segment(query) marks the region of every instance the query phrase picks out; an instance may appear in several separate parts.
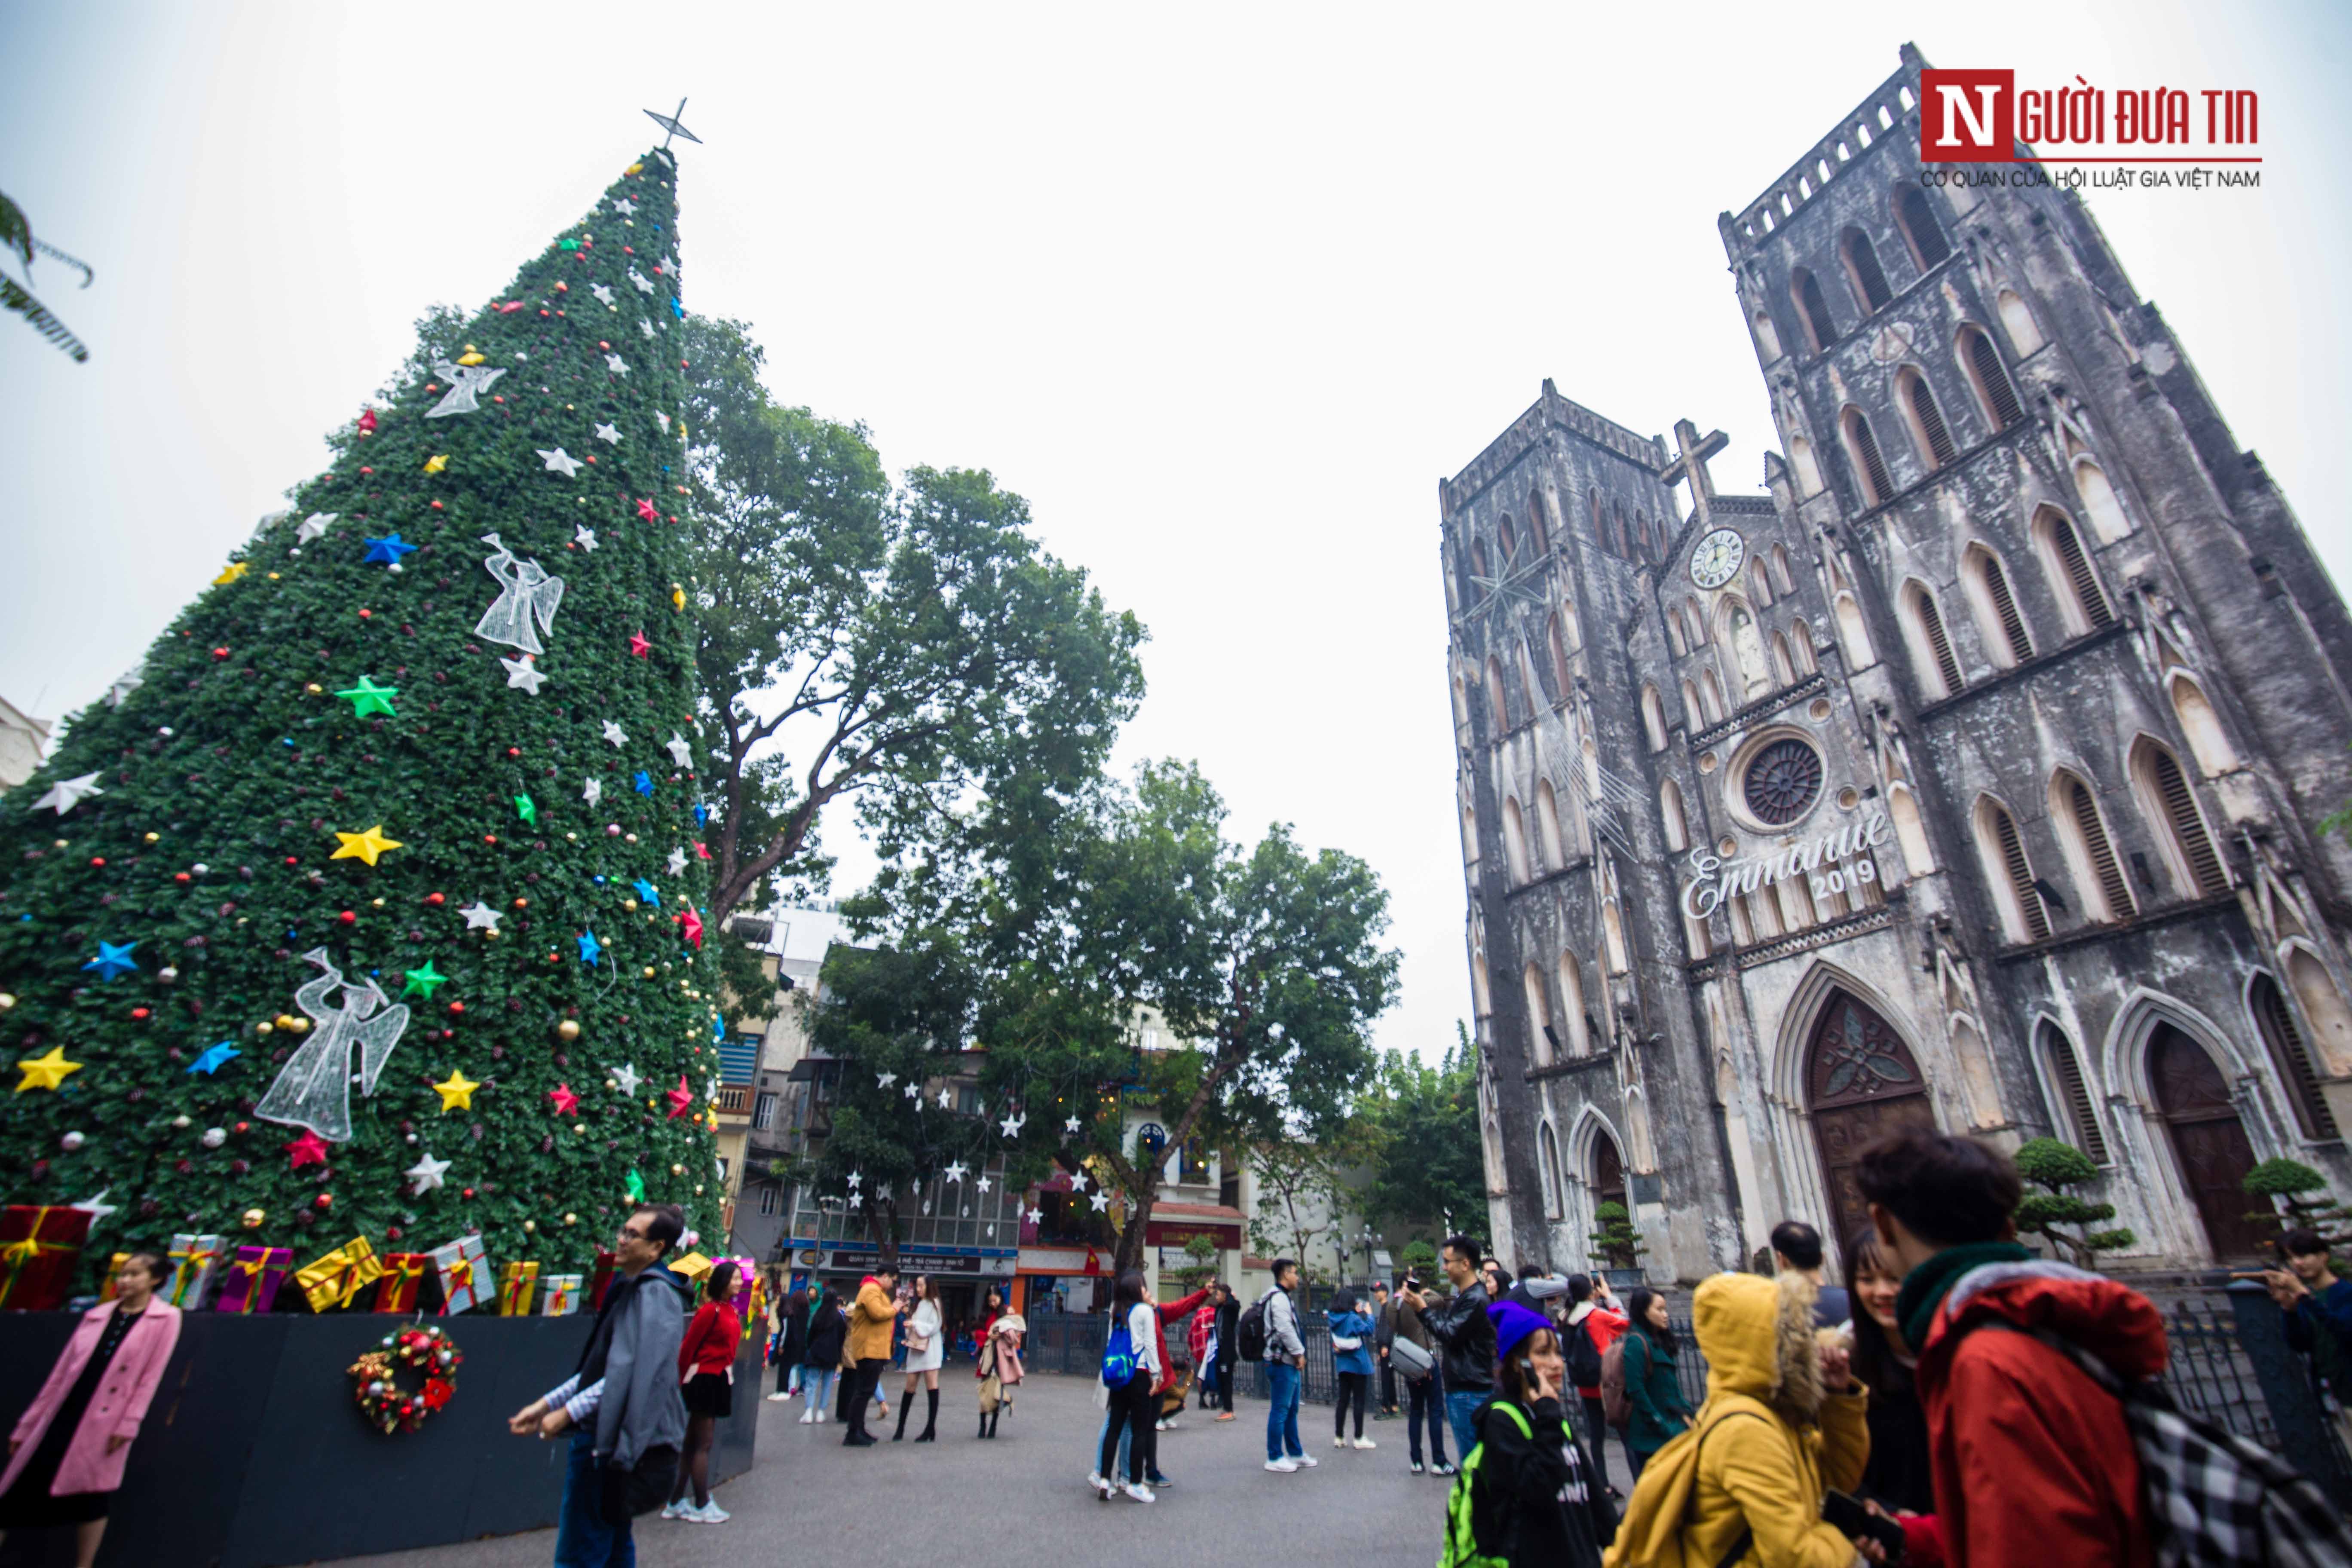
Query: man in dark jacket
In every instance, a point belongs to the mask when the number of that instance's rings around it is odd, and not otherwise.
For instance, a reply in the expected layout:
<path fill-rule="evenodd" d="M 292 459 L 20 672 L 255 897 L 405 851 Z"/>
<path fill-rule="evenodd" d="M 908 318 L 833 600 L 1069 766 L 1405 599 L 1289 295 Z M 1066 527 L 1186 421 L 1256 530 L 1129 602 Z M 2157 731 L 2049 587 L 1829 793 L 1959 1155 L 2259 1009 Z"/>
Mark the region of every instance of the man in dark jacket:
<path fill-rule="evenodd" d="M 1373 1283 L 1374 1349 L 1380 1373 L 1379 1405 L 1374 1420 L 1391 1419 L 1399 1412 L 1395 1371 L 1390 1358 L 1390 1348 L 1394 1339 L 1397 1306 L 1384 1279 Z"/>
<path fill-rule="evenodd" d="M 1454 1289 L 1451 1300 L 1440 1304 L 1417 1292 L 1407 1297 L 1441 1350 L 1441 1368 L 1448 1421 L 1455 1436 L 1457 1451 L 1466 1454 L 1478 1442 L 1475 1412 L 1492 1394 L 1495 1361 L 1495 1333 L 1486 1311 L 1491 1299 L 1479 1275 L 1479 1246 L 1465 1235 L 1448 1237 L 1441 1251 L 1441 1263 Z"/>
<path fill-rule="evenodd" d="M 606 1470 L 625 1476 L 651 1450 L 667 1447 L 673 1468 L 687 1426 L 677 1364 L 690 1287 L 669 1270 L 664 1261 L 684 1230 L 683 1214 L 675 1205 L 653 1205 L 633 1211 L 619 1231 L 614 1248 L 618 1277 L 609 1285 L 573 1376 L 509 1419 L 511 1433 L 550 1439 L 573 1428 L 553 1558 L 559 1568 L 596 1568 L 635 1561 L 631 1518 L 610 1521 L 602 1509 Z M 667 1495 L 671 1478 L 664 1476 L 653 1498 Z"/>
<path fill-rule="evenodd" d="M 2332 1269 L 2329 1244 L 2317 1231 L 2305 1227 L 2289 1231 L 2281 1241 L 2288 1268 L 2264 1270 L 2263 1279 L 2284 1315 L 2285 1334 L 2291 1346 L 2312 1357 L 2314 1366 L 2338 1404 L 2335 1417 L 2340 1431 L 2352 1432 L 2352 1282 L 2338 1278 Z"/>

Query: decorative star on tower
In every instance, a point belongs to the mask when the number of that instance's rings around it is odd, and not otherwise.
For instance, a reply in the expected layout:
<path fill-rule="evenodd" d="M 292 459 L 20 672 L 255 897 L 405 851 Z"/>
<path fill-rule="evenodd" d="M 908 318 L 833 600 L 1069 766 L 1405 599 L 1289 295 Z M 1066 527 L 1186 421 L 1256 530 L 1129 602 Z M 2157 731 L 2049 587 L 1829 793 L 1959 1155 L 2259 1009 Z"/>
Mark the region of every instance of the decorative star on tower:
<path fill-rule="evenodd" d="M 66 1060 L 63 1046 L 56 1046 L 41 1057 L 16 1059 L 16 1065 L 23 1074 L 15 1092 L 20 1094 L 31 1089 L 58 1090 L 68 1075 L 81 1070 L 83 1064 Z"/>
<path fill-rule="evenodd" d="M 616 199 L 614 205 L 615 212 L 624 216 L 633 216 L 637 208 L 635 204 L 626 197 Z"/>
<path fill-rule="evenodd" d="M 212 1077 L 227 1061 L 243 1055 L 230 1041 L 225 1040 L 206 1048 L 185 1071 L 191 1075 L 200 1072 Z"/>
<path fill-rule="evenodd" d="M 648 773 L 640 769 L 635 773 L 633 784 L 634 790 L 646 797 L 651 797 L 655 792 L 655 786 Z"/>
<path fill-rule="evenodd" d="M 1009 1138 L 1017 1136 L 1021 1129 L 1021 1123 L 1018 1118 L 1008 1115 L 1000 1124 L 1000 1130 L 1003 1136 Z"/>
<path fill-rule="evenodd" d="M 474 904 L 460 911 L 466 920 L 468 930 L 485 930 L 496 934 L 502 914 L 478 899 Z"/>
<path fill-rule="evenodd" d="M 445 1114 L 453 1110 L 470 1110 L 470 1095 L 482 1085 L 478 1081 L 467 1079 L 461 1070 L 454 1069 L 447 1079 L 431 1086 L 441 1098 L 441 1110 Z"/>
<path fill-rule="evenodd" d="M 650 498 L 641 498 L 636 504 L 636 516 L 640 521 L 649 523 L 658 522 L 659 519 L 658 510 Z"/>
<path fill-rule="evenodd" d="M 439 973 L 429 958 L 421 968 L 404 971 L 404 983 L 402 996 L 422 994 L 429 1002 L 439 986 L 447 983 L 450 977 Z"/>
<path fill-rule="evenodd" d="M 536 697 L 547 677 L 536 668 L 533 656 L 525 652 L 518 658 L 501 657 L 499 662 L 508 673 L 507 686 L 510 689 L 519 688 Z"/>
<path fill-rule="evenodd" d="M 93 1228 L 106 1217 L 118 1211 L 119 1205 L 113 1205 L 104 1202 L 111 1189 L 110 1184 L 92 1196 L 67 1206 L 91 1215 L 90 1225 Z"/>
<path fill-rule="evenodd" d="M 567 1117 L 573 1115 L 579 1104 L 579 1097 L 576 1092 L 570 1090 L 566 1083 L 560 1082 L 556 1088 L 547 1092 L 546 1098 L 550 1100 L 557 1116 Z"/>
<path fill-rule="evenodd" d="M 614 374 L 625 376 L 628 372 L 628 367 L 619 354 L 608 352 L 605 355 L 605 362 L 609 372 Z"/>
<path fill-rule="evenodd" d="M 580 959 L 592 966 L 599 964 L 604 947 L 592 932 L 584 932 L 575 939 Z"/>
<path fill-rule="evenodd" d="M 968 1173 L 968 1167 L 959 1159 L 945 1169 L 943 1173 L 945 1181 L 960 1184 L 964 1181 Z"/>
<path fill-rule="evenodd" d="M 640 630 L 631 634 L 629 640 L 629 648 L 633 657 L 643 658 L 648 657 L 652 645 Z"/>
<path fill-rule="evenodd" d="M 654 293 L 654 288 L 650 280 L 633 266 L 628 272 L 628 279 L 640 292 L 649 296 Z"/>
<path fill-rule="evenodd" d="M 600 803 L 601 799 L 602 788 L 600 781 L 592 776 L 584 781 L 583 797 L 585 803 L 593 806 Z"/>
<path fill-rule="evenodd" d="M 34 803 L 32 809 L 53 808 L 58 816 L 64 816 L 82 799 L 106 793 L 98 784 L 101 773 L 94 772 L 68 780 L 59 781 Z M 121 682 L 118 682 L 118 689 L 129 689 Z"/>
<path fill-rule="evenodd" d="M 281 1145 L 289 1154 L 289 1171 L 310 1163 L 327 1164 L 329 1148 L 314 1131 L 306 1128 L 300 1137 Z"/>
<path fill-rule="evenodd" d="M 615 296 L 608 285 L 599 282 L 592 286 L 591 291 L 599 301 L 612 309 L 615 304 Z"/>
<path fill-rule="evenodd" d="M 674 847 L 666 865 L 670 875 L 675 876 L 683 874 L 686 867 L 687 858 L 684 849 Z"/>
<path fill-rule="evenodd" d="M 643 336 L 649 341 L 656 339 L 656 331 L 652 323 L 647 320 L 641 318 L 639 323 L 640 330 Z"/>
<path fill-rule="evenodd" d="M 681 1072 L 677 1088 L 665 1092 L 663 1098 L 667 1101 L 670 1108 L 667 1113 L 669 1119 L 676 1119 L 687 1115 L 691 1108 L 694 1097 L 685 1076 Z"/>
<path fill-rule="evenodd" d="M 352 701 L 354 708 L 353 718 L 361 718 L 374 713 L 398 717 L 390 700 L 397 695 L 399 688 L 376 686 L 370 675 L 362 674 L 353 688 L 333 693 L 337 699 Z"/>
<path fill-rule="evenodd" d="M 616 1086 L 625 1095 L 634 1097 L 642 1082 L 642 1079 L 631 1063 L 625 1063 L 614 1071 L 612 1076 Z"/>
<path fill-rule="evenodd" d="M 575 477 L 583 464 L 577 459 L 571 458 L 563 448 L 560 447 L 552 450 L 535 449 L 538 456 L 543 459 L 545 471 L 559 472 L 569 478 Z"/>
<path fill-rule="evenodd" d="M 396 531 L 384 537 L 363 539 L 365 552 L 362 563 L 399 564 L 402 556 L 415 550 L 417 546 L 405 542 Z"/>
<path fill-rule="evenodd" d="M 429 1152 L 423 1152 L 417 1163 L 406 1169 L 403 1173 L 412 1184 L 414 1194 L 418 1195 L 444 1185 L 446 1173 L 453 1162 L 436 1159 Z"/>
<path fill-rule="evenodd" d="M 647 904 L 657 904 L 659 900 L 658 891 L 651 882 L 642 877 L 634 881 L 633 886 L 641 901 Z"/>
<path fill-rule="evenodd" d="M 383 835 L 382 825 L 378 824 L 361 833 L 336 832 L 341 847 L 330 856 L 330 859 L 358 858 L 373 868 L 383 853 L 404 847 L 402 841 L 391 840 Z"/>

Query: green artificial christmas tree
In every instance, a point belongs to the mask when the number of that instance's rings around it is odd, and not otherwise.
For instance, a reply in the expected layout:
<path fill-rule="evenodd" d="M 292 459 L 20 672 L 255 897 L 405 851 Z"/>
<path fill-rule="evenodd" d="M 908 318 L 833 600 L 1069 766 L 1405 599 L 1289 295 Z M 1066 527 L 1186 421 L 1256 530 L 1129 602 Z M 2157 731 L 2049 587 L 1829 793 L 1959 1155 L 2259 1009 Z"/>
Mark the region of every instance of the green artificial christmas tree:
<path fill-rule="evenodd" d="M 585 1268 L 635 1193 L 679 1204 L 714 1246 L 720 1215 L 709 1097 L 717 1079 L 718 988 L 701 923 L 706 884 L 693 631 L 685 614 L 679 295 L 674 163 L 650 152 L 478 313 L 432 317 L 401 381 L 331 439 L 331 468 L 300 487 L 103 700 L 78 716 L 43 773 L 0 801 L 0 1037 L 19 1076 L 0 1126 L 0 1192 L 10 1204 L 100 1204 L 79 1280 L 94 1286 L 109 1254 L 189 1231 L 292 1248 L 299 1265 L 359 1234 L 381 1250 L 421 1251 L 478 1231 L 490 1260 Z"/>

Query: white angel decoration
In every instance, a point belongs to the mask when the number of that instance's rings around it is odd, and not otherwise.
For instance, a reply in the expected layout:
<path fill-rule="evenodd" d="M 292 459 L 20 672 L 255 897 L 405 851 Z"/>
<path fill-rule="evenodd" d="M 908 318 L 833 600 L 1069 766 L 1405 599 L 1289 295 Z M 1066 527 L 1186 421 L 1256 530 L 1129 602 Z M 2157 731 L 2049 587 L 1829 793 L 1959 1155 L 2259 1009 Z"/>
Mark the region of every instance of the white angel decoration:
<path fill-rule="evenodd" d="M 551 632 L 564 590 L 564 579 L 548 574 L 535 560 L 519 560 L 495 532 L 479 537 L 495 549 L 483 566 L 501 586 L 501 593 L 474 628 L 476 637 L 520 648 L 534 655 L 545 652 L 538 631 Z"/>
<path fill-rule="evenodd" d="M 371 1096 L 382 1068 L 410 1020 L 407 1005 L 391 1003 L 372 978 L 361 988 L 352 988 L 320 947 L 303 955 L 306 961 L 325 972 L 296 991 L 295 1004 L 316 1026 L 310 1037 L 290 1056 L 253 1114 L 281 1124 L 306 1127 L 328 1142 L 349 1142 L 352 1137 L 349 1089 L 355 1075 L 363 1093 Z M 326 997 L 340 987 L 344 991 L 340 1007 L 329 1011 Z M 355 1046 L 360 1050 L 356 1074 L 351 1056 Z"/>

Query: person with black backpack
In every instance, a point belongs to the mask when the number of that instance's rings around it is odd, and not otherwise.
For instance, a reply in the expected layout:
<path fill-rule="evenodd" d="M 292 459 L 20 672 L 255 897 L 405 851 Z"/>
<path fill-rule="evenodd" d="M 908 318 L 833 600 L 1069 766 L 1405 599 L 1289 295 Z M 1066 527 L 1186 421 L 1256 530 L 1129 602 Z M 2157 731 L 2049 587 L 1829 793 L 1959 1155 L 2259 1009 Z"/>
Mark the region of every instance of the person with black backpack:
<path fill-rule="evenodd" d="M 1570 1307 L 1563 1335 L 1570 1384 L 1574 1387 L 1583 1419 L 1583 1436 L 1593 1456 L 1602 1486 L 1615 1495 L 1607 1475 L 1606 1459 L 1607 1422 L 1601 1394 L 1603 1357 L 1627 1329 L 1630 1318 L 1615 1303 L 1605 1278 L 1579 1274 L 1569 1277 L 1568 1289 Z"/>
<path fill-rule="evenodd" d="M 1266 1428 L 1267 1470 L 1285 1474 L 1316 1467 L 1318 1462 L 1305 1453 L 1297 1422 L 1306 1361 L 1305 1348 L 1291 1295 L 1297 1284 L 1297 1266 L 1293 1260 L 1279 1258 L 1273 1265 L 1275 1286 L 1242 1317 L 1238 1331 L 1243 1359 L 1265 1361 L 1272 1392 Z"/>

